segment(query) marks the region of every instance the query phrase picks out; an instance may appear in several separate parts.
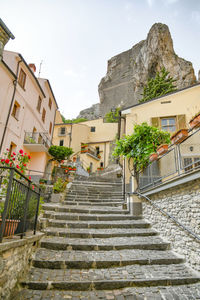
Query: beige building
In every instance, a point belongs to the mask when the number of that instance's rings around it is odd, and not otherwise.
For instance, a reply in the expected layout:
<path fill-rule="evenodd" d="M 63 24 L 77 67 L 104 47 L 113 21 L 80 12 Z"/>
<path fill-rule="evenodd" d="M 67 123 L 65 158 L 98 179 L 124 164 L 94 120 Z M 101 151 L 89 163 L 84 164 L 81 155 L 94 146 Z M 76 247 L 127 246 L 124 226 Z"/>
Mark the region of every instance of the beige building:
<path fill-rule="evenodd" d="M 116 137 L 118 130 L 118 123 L 105 123 L 103 119 L 94 120 L 78 123 L 67 124 L 63 123 L 59 112 L 57 112 L 56 119 L 56 123 L 54 129 L 53 144 L 63 146 L 70 147 L 74 150 L 74 154 L 82 163 L 84 169 L 90 168 L 91 172 L 95 172 L 100 168 L 104 168 L 108 166 L 111 155 L 111 150 L 112 144 Z"/>
<path fill-rule="evenodd" d="M 27 64 L 21 54 L 9 51 L 4 51 L 3 55 L 3 59 L 0 64 L 0 140 L 1 156 L 8 147 L 12 151 L 16 151 L 22 149 L 31 156 L 31 161 L 29 165 L 30 174 L 36 177 L 41 177 L 46 169 L 50 157 L 48 153 L 48 149 L 51 144 L 52 139 L 55 114 L 58 107 L 50 84 L 47 79 L 37 78 L 35 74 L 36 69 L 34 64 Z"/>
<path fill-rule="evenodd" d="M 132 134 L 134 125 L 139 124 L 146 122 L 150 125 L 154 126 L 166 131 L 173 133 L 178 130 L 182 128 L 189 128 L 189 122 L 195 114 L 200 111 L 200 83 L 192 86 L 172 93 L 158 98 L 123 109 L 121 112 L 123 119 L 121 119 L 122 127 L 121 136 L 124 132 L 127 135 Z M 182 147 L 183 166 L 189 159 L 193 161 L 200 156 L 199 142 L 195 141 L 196 137 L 194 137 L 186 141 Z M 167 163 L 168 169 L 173 167 L 169 163 L 169 158 L 164 164 L 159 166 L 160 170 L 160 177 L 164 172 Z M 130 179 L 130 173 L 126 166 L 126 182 L 128 183 Z M 164 159 L 161 161 L 164 162 Z"/>

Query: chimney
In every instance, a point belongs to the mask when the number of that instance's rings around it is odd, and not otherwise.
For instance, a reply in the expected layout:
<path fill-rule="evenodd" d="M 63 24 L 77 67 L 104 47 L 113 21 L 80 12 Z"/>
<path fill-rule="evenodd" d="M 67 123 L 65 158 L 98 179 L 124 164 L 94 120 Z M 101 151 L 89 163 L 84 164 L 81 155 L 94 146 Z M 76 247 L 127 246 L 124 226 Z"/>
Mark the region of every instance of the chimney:
<path fill-rule="evenodd" d="M 29 67 L 32 71 L 34 74 L 36 72 L 36 68 L 35 64 L 31 63 L 30 62 Z"/>

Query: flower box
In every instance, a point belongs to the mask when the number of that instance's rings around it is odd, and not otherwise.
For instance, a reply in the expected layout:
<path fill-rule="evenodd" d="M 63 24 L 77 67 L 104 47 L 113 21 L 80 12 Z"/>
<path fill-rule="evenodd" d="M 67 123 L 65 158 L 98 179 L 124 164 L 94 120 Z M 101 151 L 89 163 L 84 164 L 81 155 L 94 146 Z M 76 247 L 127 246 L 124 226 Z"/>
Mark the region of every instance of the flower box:
<path fill-rule="evenodd" d="M 81 153 L 87 153 L 89 151 L 87 150 L 82 150 L 81 148 Z"/>
<path fill-rule="evenodd" d="M 149 161 L 152 162 L 158 159 L 158 154 L 156 153 L 152 153 L 149 157 Z"/>
<path fill-rule="evenodd" d="M 158 155 L 162 155 L 166 153 L 168 150 L 168 144 L 162 144 L 164 145 L 160 145 L 157 149 L 157 153 Z"/>
<path fill-rule="evenodd" d="M 15 232 L 20 221 L 21 220 L 16 220 L 6 219 L 5 225 L 4 232 L 3 236 L 5 237 L 9 237 L 14 235 Z M 2 221 L 0 218 L 0 226 L 2 225 Z"/>
<path fill-rule="evenodd" d="M 200 127 L 200 112 L 199 114 L 195 116 L 195 117 L 190 120 L 189 124 L 191 128 Z"/>
<path fill-rule="evenodd" d="M 185 140 L 188 136 L 188 129 L 180 129 L 180 130 L 176 132 L 176 133 L 172 135 L 170 139 L 171 139 L 173 145 L 174 144 L 178 144 Z"/>

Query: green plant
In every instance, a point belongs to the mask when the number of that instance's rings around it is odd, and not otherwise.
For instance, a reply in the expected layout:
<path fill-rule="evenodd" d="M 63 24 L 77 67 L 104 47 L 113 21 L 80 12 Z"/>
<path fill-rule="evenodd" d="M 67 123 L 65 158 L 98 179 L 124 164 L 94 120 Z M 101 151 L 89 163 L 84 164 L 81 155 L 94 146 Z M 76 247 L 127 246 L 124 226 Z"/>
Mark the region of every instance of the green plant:
<path fill-rule="evenodd" d="M 176 80 L 169 76 L 169 72 L 163 67 L 161 70 L 161 72 L 157 72 L 155 78 L 150 78 L 147 83 L 144 87 L 143 94 L 142 93 L 143 98 L 140 100 L 139 101 L 140 103 L 145 102 L 154 98 L 167 94 L 171 92 L 176 91 L 176 86 L 173 84 Z"/>
<path fill-rule="evenodd" d="M 49 151 L 48 149 L 49 154 L 53 156 L 53 160 L 55 160 L 59 162 L 59 163 L 63 160 L 68 159 L 73 152 L 72 148 L 67 147 L 63 146 L 58 146 L 52 145 L 49 149 Z"/>
<path fill-rule="evenodd" d="M 87 118 L 83 118 L 71 119 L 64 119 L 66 118 L 62 115 L 61 115 L 63 123 L 68 123 L 69 124 L 73 123 L 73 124 L 87 121 L 89 120 Z"/>
<path fill-rule="evenodd" d="M 116 108 L 115 111 L 111 111 L 107 113 L 106 112 L 105 118 L 106 122 L 110 123 L 114 123 L 118 122 L 119 117 L 120 107 L 118 108 Z"/>
<path fill-rule="evenodd" d="M 29 219 L 29 220 L 33 218 L 34 217 L 35 217 L 37 205 L 38 200 L 37 196 L 31 196 L 30 200 L 29 201 L 28 209 L 27 214 L 27 219 Z M 40 197 L 39 207 L 38 214 L 38 216 L 41 212 L 42 208 L 42 204 L 44 204 L 43 197 Z"/>
<path fill-rule="evenodd" d="M 157 127 L 150 126 L 146 123 L 142 123 L 141 125 L 135 125 L 133 134 L 125 136 L 121 139 L 116 142 L 116 146 L 113 153 L 113 156 L 123 156 L 129 159 L 132 159 L 135 172 L 137 172 L 145 168 L 149 161 L 149 155 L 154 152 L 156 152 L 157 147 L 164 143 L 170 144 L 170 133 L 164 131 L 160 131 Z"/>
<path fill-rule="evenodd" d="M 0 202 L 0 215 L 1 217 L 4 210 L 4 202 Z"/>
<path fill-rule="evenodd" d="M 53 188 L 54 193 L 60 193 L 64 191 L 66 187 L 66 183 L 67 184 L 62 178 L 58 178 L 56 182 L 54 183 Z"/>

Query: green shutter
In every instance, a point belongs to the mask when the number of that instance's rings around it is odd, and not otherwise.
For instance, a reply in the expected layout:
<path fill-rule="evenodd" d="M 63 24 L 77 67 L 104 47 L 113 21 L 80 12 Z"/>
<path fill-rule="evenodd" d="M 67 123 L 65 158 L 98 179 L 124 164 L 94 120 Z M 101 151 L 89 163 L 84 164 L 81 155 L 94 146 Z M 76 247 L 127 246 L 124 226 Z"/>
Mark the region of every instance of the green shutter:
<path fill-rule="evenodd" d="M 153 117 L 152 119 L 151 117 L 151 122 L 152 126 L 157 127 L 159 127 L 160 123 L 159 125 L 159 118 L 157 117 Z"/>
<path fill-rule="evenodd" d="M 177 115 L 177 130 L 181 129 L 186 128 L 186 116 L 184 115 Z"/>

